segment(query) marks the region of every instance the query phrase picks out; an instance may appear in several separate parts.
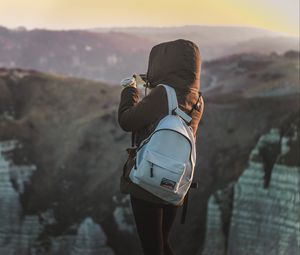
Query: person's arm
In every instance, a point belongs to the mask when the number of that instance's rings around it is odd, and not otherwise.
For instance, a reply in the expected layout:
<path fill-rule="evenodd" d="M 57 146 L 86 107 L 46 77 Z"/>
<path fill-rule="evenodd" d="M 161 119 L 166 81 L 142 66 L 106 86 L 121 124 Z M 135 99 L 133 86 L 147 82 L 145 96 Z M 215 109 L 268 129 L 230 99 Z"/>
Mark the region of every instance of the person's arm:
<path fill-rule="evenodd" d="M 128 132 L 132 131 L 134 132 L 148 125 L 153 123 L 166 114 L 168 110 L 167 101 L 167 96 L 162 85 L 152 89 L 151 92 L 140 101 L 139 102 L 140 97 L 138 89 L 131 87 L 124 88 L 121 94 L 121 98 L 118 111 L 118 120 L 119 124 L 123 130 Z"/>

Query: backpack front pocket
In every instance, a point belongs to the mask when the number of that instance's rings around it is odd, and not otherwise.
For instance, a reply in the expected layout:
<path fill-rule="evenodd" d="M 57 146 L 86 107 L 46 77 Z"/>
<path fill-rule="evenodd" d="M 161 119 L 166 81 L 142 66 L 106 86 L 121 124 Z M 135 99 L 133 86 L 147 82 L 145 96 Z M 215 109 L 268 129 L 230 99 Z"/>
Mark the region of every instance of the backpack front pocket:
<path fill-rule="evenodd" d="M 135 177 L 140 181 L 157 188 L 162 188 L 167 191 L 174 193 L 176 193 L 178 189 L 180 183 L 183 177 L 186 166 L 185 164 L 167 156 L 156 152 L 147 150 L 144 155 L 135 173 Z"/>

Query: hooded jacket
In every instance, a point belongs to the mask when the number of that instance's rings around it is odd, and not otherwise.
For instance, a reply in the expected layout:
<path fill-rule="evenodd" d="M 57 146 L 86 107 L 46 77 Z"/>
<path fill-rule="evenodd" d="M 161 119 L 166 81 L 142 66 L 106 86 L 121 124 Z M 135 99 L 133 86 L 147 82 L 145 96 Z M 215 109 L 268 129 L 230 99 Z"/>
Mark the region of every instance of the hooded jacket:
<path fill-rule="evenodd" d="M 118 113 L 118 122 L 122 129 L 129 132 L 134 132 L 136 137 L 135 142 L 136 146 L 153 132 L 156 126 L 161 119 L 168 114 L 168 108 L 167 95 L 165 89 L 157 84 L 165 84 L 174 88 L 177 96 L 179 107 L 192 117 L 191 125 L 195 138 L 197 129 L 204 109 L 204 102 L 200 93 L 200 77 L 201 61 L 199 49 L 193 42 L 181 39 L 173 41 L 167 42 L 156 45 L 151 50 L 148 63 L 148 68 L 146 76 L 151 92 L 141 100 L 138 89 L 133 87 L 127 87 L 122 90 Z M 129 180 L 124 180 L 123 175 L 121 181 L 121 185 L 125 183 L 129 188 L 129 193 L 138 198 L 157 203 L 167 203 L 139 187 Z"/>

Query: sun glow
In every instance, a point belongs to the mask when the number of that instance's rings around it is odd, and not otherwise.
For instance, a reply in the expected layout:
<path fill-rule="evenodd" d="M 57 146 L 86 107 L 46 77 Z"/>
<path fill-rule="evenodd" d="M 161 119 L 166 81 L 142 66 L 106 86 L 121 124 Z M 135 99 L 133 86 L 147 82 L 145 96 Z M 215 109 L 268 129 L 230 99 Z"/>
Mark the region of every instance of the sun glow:
<path fill-rule="evenodd" d="M 193 25 L 220 25 L 249 26 L 258 27 L 299 36 L 299 0 L 199 0 L 153 0 L 149 1 L 139 0 L 55 0 L 40 0 L 42 1 L 30 0 L 23 1 L 15 0 L 0 0 L 0 25 L 11 27 L 24 26 L 30 28 L 47 28 L 60 29 L 77 28 L 135 26 L 170 26 Z"/>

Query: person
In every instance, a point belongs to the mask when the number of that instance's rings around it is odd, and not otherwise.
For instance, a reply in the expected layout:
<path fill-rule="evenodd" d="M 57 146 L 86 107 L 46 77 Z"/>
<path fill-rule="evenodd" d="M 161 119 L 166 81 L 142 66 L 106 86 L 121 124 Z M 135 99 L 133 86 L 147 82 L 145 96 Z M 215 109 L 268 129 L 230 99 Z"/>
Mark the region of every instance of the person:
<path fill-rule="evenodd" d="M 127 82 L 121 93 L 121 97 L 118 112 L 118 120 L 120 127 L 125 131 L 135 133 L 134 145 L 138 147 L 141 142 L 151 134 L 160 120 L 168 114 L 168 108 L 167 95 L 163 86 L 156 86 L 159 84 L 166 84 L 174 88 L 177 96 L 179 107 L 192 117 L 191 125 L 195 139 L 198 125 L 202 116 L 204 107 L 204 102 L 200 92 L 200 74 L 201 64 L 200 51 L 196 44 L 190 41 L 182 39 L 161 43 L 152 48 L 149 56 L 148 69 L 146 75 L 146 84 L 151 89 L 150 93 L 140 100 L 140 93 L 136 86 L 136 82 Z M 130 195 L 131 203 L 137 230 L 141 243 L 143 251 L 145 255 L 174 255 L 169 240 L 170 232 L 178 210 L 182 203 L 177 206 L 169 204 L 134 184 L 124 174 L 121 178 L 121 188 L 126 185 L 126 189 Z"/>

